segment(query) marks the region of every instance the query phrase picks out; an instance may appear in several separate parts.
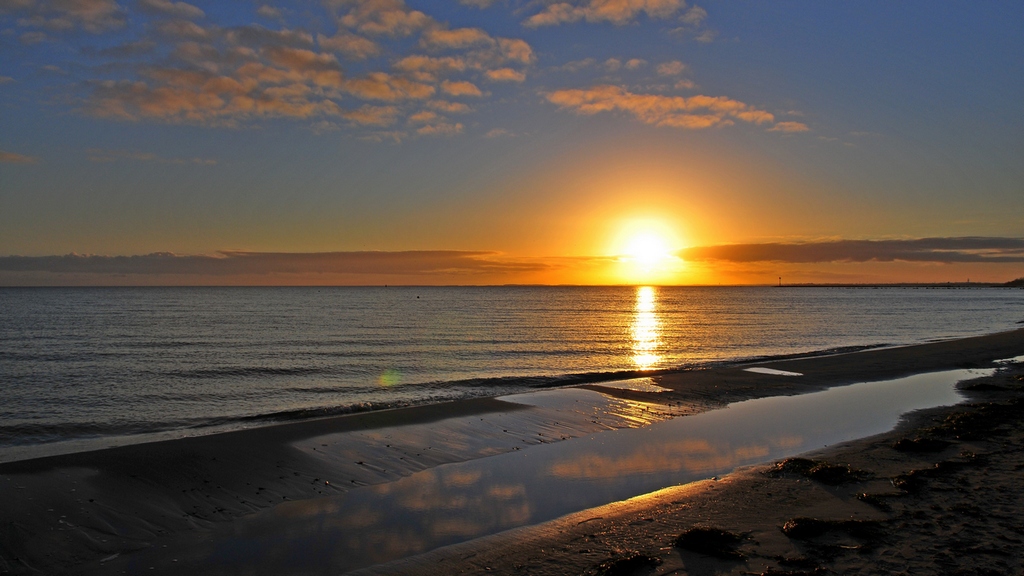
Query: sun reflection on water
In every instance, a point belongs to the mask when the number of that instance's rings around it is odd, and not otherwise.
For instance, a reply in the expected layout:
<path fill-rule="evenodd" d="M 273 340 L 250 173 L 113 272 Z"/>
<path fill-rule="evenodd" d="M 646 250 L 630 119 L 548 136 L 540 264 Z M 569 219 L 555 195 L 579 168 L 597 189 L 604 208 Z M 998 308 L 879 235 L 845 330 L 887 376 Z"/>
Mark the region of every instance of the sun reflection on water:
<path fill-rule="evenodd" d="M 644 370 L 652 368 L 661 361 L 661 357 L 657 353 L 660 346 L 659 319 L 656 312 L 657 294 L 655 287 L 643 286 L 637 288 L 635 315 L 631 326 L 633 361 L 639 369 Z"/>

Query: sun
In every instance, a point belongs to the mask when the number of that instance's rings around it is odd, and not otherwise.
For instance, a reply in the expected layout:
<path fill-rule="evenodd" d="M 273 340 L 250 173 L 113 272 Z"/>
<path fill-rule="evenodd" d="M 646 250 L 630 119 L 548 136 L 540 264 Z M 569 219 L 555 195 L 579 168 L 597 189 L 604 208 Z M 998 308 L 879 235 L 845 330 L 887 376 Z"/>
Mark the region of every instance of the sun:
<path fill-rule="evenodd" d="M 625 256 L 631 259 L 639 265 L 648 268 L 652 268 L 667 259 L 672 257 L 670 248 L 665 238 L 653 232 L 640 232 L 629 239 L 625 247 Z"/>
<path fill-rule="evenodd" d="M 614 240 L 613 249 L 619 263 L 618 277 L 628 283 L 671 283 L 676 281 L 684 263 L 674 254 L 681 246 L 673 227 L 663 221 L 654 219 L 630 220 L 622 224 Z"/>

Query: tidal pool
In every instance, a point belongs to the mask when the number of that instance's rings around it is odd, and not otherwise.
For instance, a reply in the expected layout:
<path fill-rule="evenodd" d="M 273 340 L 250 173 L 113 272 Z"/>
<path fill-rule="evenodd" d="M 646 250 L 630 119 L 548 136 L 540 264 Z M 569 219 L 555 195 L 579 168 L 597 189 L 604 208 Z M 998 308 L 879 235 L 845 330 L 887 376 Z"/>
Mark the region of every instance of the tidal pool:
<path fill-rule="evenodd" d="M 640 428 L 615 430 L 459 463 L 440 465 L 385 484 L 360 487 L 338 496 L 286 503 L 217 528 L 197 542 L 132 555 L 131 567 L 147 573 L 334 574 L 390 561 L 517 527 L 540 523 L 560 516 L 672 486 L 727 473 L 741 466 L 771 461 L 892 429 L 905 412 L 956 403 L 963 399 L 954 386 L 959 381 L 991 374 L 993 370 L 938 371 L 887 381 L 856 384 L 803 395 L 765 398 L 733 403 L 726 408 L 664 421 Z M 573 401 L 595 393 L 574 388 L 503 397 L 507 401 L 538 405 Z"/>

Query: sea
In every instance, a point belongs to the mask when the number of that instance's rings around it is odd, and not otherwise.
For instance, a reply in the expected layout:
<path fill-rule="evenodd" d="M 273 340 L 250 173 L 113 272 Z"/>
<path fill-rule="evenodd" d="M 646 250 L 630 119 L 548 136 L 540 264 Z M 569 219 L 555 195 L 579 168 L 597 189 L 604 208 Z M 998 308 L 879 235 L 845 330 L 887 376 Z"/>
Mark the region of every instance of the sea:
<path fill-rule="evenodd" d="M 158 439 L 200 435 L 306 418 L 523 392 L 547 387 L 626 378 L 753 359 L 903 345 L 1018 329 L 1024 321 L 1024 290 L 1001 288 L 878 287 L 508 287 L 260 287 L 0 288 L 0 462 Z"/>

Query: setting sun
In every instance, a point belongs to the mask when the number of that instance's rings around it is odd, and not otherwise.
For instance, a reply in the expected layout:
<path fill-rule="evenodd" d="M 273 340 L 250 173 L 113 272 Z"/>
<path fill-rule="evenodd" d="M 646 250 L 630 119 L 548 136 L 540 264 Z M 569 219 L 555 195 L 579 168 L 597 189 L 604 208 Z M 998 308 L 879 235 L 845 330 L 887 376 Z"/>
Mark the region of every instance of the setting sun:
<path fill-rule="evenodd" d="M 625 249 L 625 254 L 639 264 L 646 267 L 653 268 L 666 259 L 672 257 L 670 250 L 664 238 L 654 233 L 645 232 L 636 235 L 629 241 Z"/>
<path fill-rule="evenodd" d="M 621 279 L 630 283 L 670 283 L 675 281 L 683 263 L 675 253 L 682 247 L 674 228 L 664 221 L 653 219 L 637 219 L 629 221 L 622 226 L 614 241 L 613 248 L 620 264 L 618 274 Z"/>

